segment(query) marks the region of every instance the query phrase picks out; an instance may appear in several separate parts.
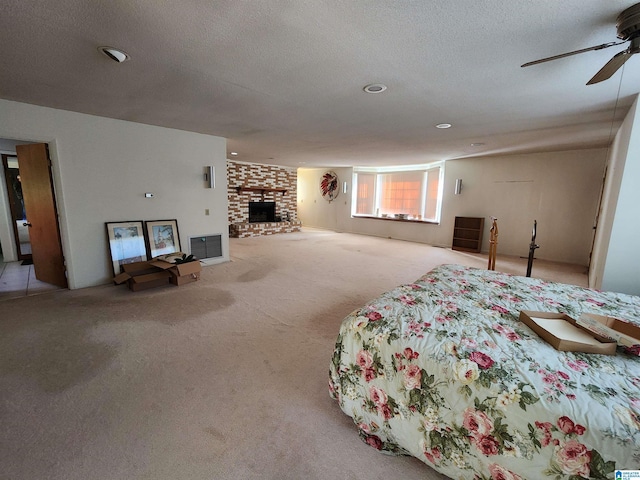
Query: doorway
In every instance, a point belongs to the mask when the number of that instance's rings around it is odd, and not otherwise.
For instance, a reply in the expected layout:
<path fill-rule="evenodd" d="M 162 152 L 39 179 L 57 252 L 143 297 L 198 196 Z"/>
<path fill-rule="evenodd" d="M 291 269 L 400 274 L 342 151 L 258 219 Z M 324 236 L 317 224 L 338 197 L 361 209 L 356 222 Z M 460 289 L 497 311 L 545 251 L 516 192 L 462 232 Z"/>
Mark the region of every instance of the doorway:
<path fill-rule="evenodd" d="M 2 154 L 2 163 L 5 175 L 5 180 L 9 202 L 9 209 L 11 222 L 18 260 L 22 261 L 23 265 L 27 265 L 32 263 L 32 255 L 28 223 L 24 202 L 24 197 L 19 169 L 19 163 L 17 155 Z"/>
<path fill-rule="evenodd" d="M 8 265 L 14 270 L 24 262 L 28 265 L 30 256 L 33 263 L 29 268 L 28 275 L 21 271 L 20 276 L 29 278 L 28 285 L 43 285 L 48 284 L 50 288 L 68 288 L 59 224 L 51 164 L 48 152 L 48 145 L 44 143 L 35 144 L 30 142 L 0 139 L 0 145 L 3 151 L 3 170 L 7 192 L 3 202 L 7 216 L 0 226 L 5 231 L 0 233 L 4 242 L 11 242 L 6 250 L 12 250 L 14 255 L 7 257 L 11 262 L 2 264 L 5 269 Z M 5 279 L 6 275 L 2 275 L 3 285 L 7 287 Z M 20 262 L 14 262 L 17 257 Z"/>

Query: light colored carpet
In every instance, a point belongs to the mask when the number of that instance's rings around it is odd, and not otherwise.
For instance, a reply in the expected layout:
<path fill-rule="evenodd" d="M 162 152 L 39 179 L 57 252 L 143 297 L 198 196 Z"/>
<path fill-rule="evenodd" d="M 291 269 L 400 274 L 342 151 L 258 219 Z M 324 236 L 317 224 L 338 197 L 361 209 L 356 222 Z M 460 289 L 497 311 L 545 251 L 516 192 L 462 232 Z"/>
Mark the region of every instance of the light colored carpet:
<path fill-rule="evenodd" d="M 466 254 L 415 243 L 307 229 L 300 233 L 231 240 L 231 262 L 203 268 L 201 281 L 180 287 L 169 286 L 134 294 L 122 286 L 106 286 L 73 291 L 59 291 L 0 302 L 0 477 L 14 480 L 163 479 L 435 479 L 442 478 L 418 459 L 386 456 L 361 442 L 352 422 L 328 395 L 328 365 L 341 319 L 351 311 L 386 290 L 414 280 L 439 263 L 457 263 L 485 268 L 487 256 Z M 584 268 L 538 262 L 533 276 L 585 285 Z M 525 259 L 501 259 L 499 255 L 496 270 L 525 274 Z"/>

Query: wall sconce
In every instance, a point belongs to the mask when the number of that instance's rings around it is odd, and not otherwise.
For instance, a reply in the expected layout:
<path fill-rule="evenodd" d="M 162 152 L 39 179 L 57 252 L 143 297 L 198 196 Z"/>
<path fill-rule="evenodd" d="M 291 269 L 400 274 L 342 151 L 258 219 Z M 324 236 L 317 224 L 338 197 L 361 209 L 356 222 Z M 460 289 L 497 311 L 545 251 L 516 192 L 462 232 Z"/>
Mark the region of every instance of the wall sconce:
<path fill-rule="evenodd" d="M 462 179 L 456 179 L 455 184 L 455 188 L 454 193 L 455 195 L 459 195 L 461 194 L 462 186 Z"/>
<path fill-rule="evenodd" d="M 348 184 L 345 180 L 343 183 L 342 190 L 342 191 L 345 195 L 348 191 Z"/>
<path fill-rule="evenodd" d="M 205 189 L 206 188 L 215 188 L 215 167 L 213 166 L 206 166 L 205 168 L 204 179 L 206 183 Z"/>

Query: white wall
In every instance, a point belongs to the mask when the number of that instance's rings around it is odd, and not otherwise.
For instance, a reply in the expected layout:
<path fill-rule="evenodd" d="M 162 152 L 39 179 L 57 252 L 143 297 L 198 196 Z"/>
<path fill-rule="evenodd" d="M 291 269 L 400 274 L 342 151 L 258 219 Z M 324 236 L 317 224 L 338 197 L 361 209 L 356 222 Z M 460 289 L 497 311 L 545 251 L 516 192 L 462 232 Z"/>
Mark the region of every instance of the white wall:
<path fill-rule="evenodd" d="M 637 97 L 618 132 L 614 141 L 610 156 L 592 262 L 589 273 L 590 287 L 637 295 L 640 295 L 640 252 L 638 248 L 640 235 L 640 226 L 638 208 L 640 204 L 640 189 L 637 185 L 640 181 L 640 110 Z"/>
<path fill-rule="evenodd" d="M 223 261 L 229 261 L 227 213 L 226 160 L 226 142 L 223 138 L 105 118 L 8 101 L 0 100 L 0 138 L 6 138 L 49 143 L 63 245 L 70 289 L 108 283 L 112 276 L 105 226 L 108 221 L 177 219 L 182 249 L 188 252 L 188 236 L 222 233 Z M 215 189 L 204 189 L 203 170 L 206 165 L 215 165 L 218 175 Z M 152 192 L 155 196 L 149 200 L 144 197 L 144 192 Z M 205 216 L 205 209 L 209 209 L 211 215 Z"/>
<path fill-rule="evenodd" d="M 537 258 L 588 266 L 593 234 L 593 227 L 606 157 L 606 149 L 584 150 L 492 157 L 447 161 L 445 167 L 444 190 L 441 224 L 437 225 L 388 221 L 376 219 L 351 218 L 351 188 L 349 195 L 342 194 L 330 204 L 323 199 L 319 190 L 320 175 L 327 169 L 298 169 L 298 213 L 303 225 L 427 243 L 433 245 L 450 247 L 455 216 L 485 216 L 485 232 L 483 238 L 483 251 L 488 251 L 490 216 L 497 216 L 499 229 L 498 255 L 528 256 L 533 220 L 538 222 L 537 242 L 541 248 L 535 252 Z M 333 169 L 341 180 L 351 181 L 352 169 Z M 463 194 L 455 196 L 453 191 L 456 178 L 463 178 Z"/>
<path fill-rule="evenodd" d="M 304 225 L 328 229 L 336 231 L 351 231 L 350 219 L 351 203 L 352 168 L 313 169 L 299 168 L 297 174 L 298 185 L 297 190 L 297 210 L 298 218 Z M 330 202 L 323 198 L 320 187 L 321 175 L 329 169 L 337 175 L 340 185 L 338 196 Z M 347 181 L 349 189 L 347 194 L 342 192 L 342 184 Z"/>

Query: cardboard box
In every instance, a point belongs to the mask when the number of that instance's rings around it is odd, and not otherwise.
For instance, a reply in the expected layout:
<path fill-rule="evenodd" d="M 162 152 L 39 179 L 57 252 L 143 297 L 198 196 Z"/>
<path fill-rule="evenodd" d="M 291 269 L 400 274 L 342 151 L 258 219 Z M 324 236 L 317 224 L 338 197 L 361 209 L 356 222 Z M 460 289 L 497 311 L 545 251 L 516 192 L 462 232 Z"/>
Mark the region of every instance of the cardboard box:
<path fill-rule="evenodd" d="M 135 262 L 128 264 L 124 264 L 120 266 L 121 273 L 115 276 L 113 280 L 115 284 L 119 285 L 126 282 L 135 276 L 136 276 L 154 273 L 160 271 L 149 261 L 143 261 L 139 262 Z"/>
<path fill-rule="evenodd" d="M 120 268 L 122 273 L 127 273 L 132 277 L 134 276 L 157 272 L 157 268 L 153 265 L 151 261 L 141 261 L 127 264 L 123 264 Z"/>
<path fill-rule="evenodd" d="M 113 280 L 115 284 L 121 284 L 126 282 L 132 291 L 139 291 L 164 285 L 169 283 L 178 286 L 193 282 L 199 280 L 202 267 L 200 262 L 196 260 L 191 262 L 176 264 L 174 262 L 166 261 L 160 258 L 156 258 L 149 261 L 137 262 L 129 264 L 125 264 L 121 266 L 122 273 L 115 276 Z"/>
<path fill-rule="evenodd" d="M 113 282 L 117 285 L 121 284 L 125 282 L 132 277 L 127 273 L 120 273 L 113 278 Z"/>
<path fill-rule="evenodd" d="M 197 281 L 200 279 L 200 274 L 193 274 L 189 275 L 181 276 L 171 275 L 170 279 L 170 283 L 174 285 L 179 286 Z"/>
<path fill-rule="evenodd" d="M 168 258 L 169 262 L 167 259 L 157 257 L 151 261 L 151 265 L 163 270 L 168 270 L 171 274 L 170 282 L 175 285 L 179 286 L 199 280 L 202 268 L 201 263 L 197 260 L 189 262 L 175 264 L 175 258 Z"/>
<path fill-rule="evenodd" d="M 154 269 L 166 270 L 170 269 L 174 264 L 161 260 L 154 259 L 154 260 L 149 261 L 149 264 L 156 268 Z"/>
<path fill-rule="evenodd" d="M 157 271 L 155 272 L 131 277 L 128 281 L 129 288 L 133 291 L 140 291 L 169 284 L 171 275 L 170 272 L 164 271 Z"/>
<path fill-rule="evenodd" d="M 640 349 L 640 327 L 616 318 L 589 313 L 582 313 L 577 320 L 577 324 L 601 336 L 612 339 L 622 346 L 628 349 L 633 348 L 632 353 L 637 354 Z"/>
<path fill-rule="evenodd" d="M 194 261 L 192 262 L 185 263 L 174 265 L 171 269 L 171 271 L 178 276 L 182 276 L 200 273 L 202 269 L 201 265 L 199 261 Z"/>
<path fill-rule="evenodd" d="M 199 261 L 195 261 L 176 265 L 174 265 L 170 270 L 171 276 L 170 280 L 172 284 L 180 286 L 189 283 L 194 282 L 200 279 L 200 273 L 202 269 L 201 265 Z"/>
<path fill-rule="evenodd" d="M 542 338 L 556 349 L 560 351 L 568 351 L 603 354 L 608 355 L 615 355 L 617 343 L 612 340 L 583 327 L 572 318 L 565 314 L 531 311 L 520 311 L 520 320 L 527 325 Z"/>

